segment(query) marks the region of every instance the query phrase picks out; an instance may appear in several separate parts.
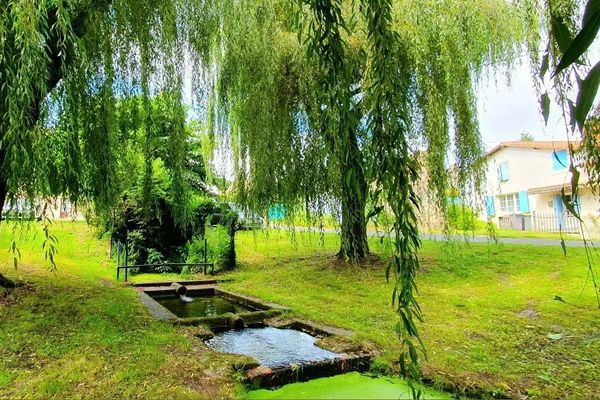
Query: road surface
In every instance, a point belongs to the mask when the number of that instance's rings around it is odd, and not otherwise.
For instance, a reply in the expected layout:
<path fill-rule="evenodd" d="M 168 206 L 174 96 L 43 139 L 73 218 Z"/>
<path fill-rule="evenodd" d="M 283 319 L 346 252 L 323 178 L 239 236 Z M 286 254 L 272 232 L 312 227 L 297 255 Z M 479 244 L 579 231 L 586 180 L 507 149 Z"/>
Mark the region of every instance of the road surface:
<path fill-rule="evenodd" d="M 526 245 L 549 246 L 561 246 L 561 241 L 556 239 L 528 238 L 497 238 L 499 243 L 507 244 Z M 474 235 L 454 235 L 454 239 L 477 243 L 485 243 L 492 242 L 492 239 L 488 236 Z M 446 236 L 442 234 L 423 234 L 421 239 L 425 240 L 446 241 Z M 584 241 L 580 240 L 565 240 L 564 242 L 566 247 L 584 247 Z M 317 228 L 295 227 L 294 230 L 299 231 L 306 231 L 321 232 Z M 380 236 L 384 233 L 380 231 L 368 230 L 368 236 Z M 331 228 L 323 228 L 323 232 L 328 233 L 339 233 L 339 230 Z M 278 229 L 287 229 L 292 230 L 292 228 L 282 227 Z M 589 240 L 587 244 L 591 244 Z"/>

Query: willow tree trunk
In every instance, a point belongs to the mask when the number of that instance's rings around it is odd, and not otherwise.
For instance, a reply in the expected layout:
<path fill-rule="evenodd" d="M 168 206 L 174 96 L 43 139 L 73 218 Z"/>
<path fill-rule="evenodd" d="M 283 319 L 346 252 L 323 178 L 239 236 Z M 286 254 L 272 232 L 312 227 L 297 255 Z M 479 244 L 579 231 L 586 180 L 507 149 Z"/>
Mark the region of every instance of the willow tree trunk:
<path fill-rule="evenodd" d="M 351 129 L 346 134 L 344 140 L 338 143 L 338 147 L 341 170 L 341 194 L 340 192 L 342 211 L 341 238 L 341 246 L 338 255 L 345 260 L 354 261 L 359 261 L 365 258 L 369 252 L 367 236 L 366 218 L 365 214 L 367 193 L 367 186 L 365 177 L 363 157 L 359 147 L 355 129 Z"/>
<path fill-rule="evenodd" d="M 3 209 L 7 194 L 7 181 L 4 175 L 2 170 L 0 170 L 0 225 L 2 218 L 2 209 Z M 0 272 L 0 287 L 7 288 L 15 286 L 14 282 L 4 276 Z M 0 165 L 1 167 L 4 157 L 4 152 L 0 149 Z"/>
<path fill-rule="evenodd" d="M 2 219 L 2 213 L 4 205 L 8 192 L 7 178 L 6 177 L 3 170 L 4 152 L 1 148 L 0 151 L 0 222 Z"/>

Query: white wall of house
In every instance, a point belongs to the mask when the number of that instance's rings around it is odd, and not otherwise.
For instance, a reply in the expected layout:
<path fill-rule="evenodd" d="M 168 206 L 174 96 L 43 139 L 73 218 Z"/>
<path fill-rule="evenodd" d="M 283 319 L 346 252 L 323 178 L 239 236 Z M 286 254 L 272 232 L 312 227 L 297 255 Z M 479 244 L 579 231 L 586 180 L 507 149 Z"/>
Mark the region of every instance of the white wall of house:
<path fill-rule="evenodd" d="M 81 221 L 85 219 L 83 214 L 80 209 L 76 208 L 69 200 L 58 197 L 48 201 L 48 206 L 46 211 L 47 215 L 50 219 L 59 220 L 76 220 Z"/>

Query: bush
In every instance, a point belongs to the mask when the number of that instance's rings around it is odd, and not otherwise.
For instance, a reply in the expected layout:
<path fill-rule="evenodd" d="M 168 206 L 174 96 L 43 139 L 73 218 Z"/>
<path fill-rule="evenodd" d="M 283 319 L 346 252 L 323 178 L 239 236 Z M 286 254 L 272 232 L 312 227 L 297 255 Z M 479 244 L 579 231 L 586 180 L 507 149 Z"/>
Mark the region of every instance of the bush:
<path fill-rule="evenodd" d="M 207 248 L 206 250 L 208 263 L 209 262 L 213 261 L 218 268 L 226 268 L 226 262 L 228 258 L 229 248 L 229 236 L 226 228 L 222 226 L 210 227 L 210 226 L 206 228 L 205 233 Z M 186 246 L 187 252 L 187 263 L 200 263 L 204 262 L 204 254 L 205 248 L 204 236 L 198 235 L 191 240 Z"/>
<path fill-rule="evenodd" d="M 448 207 L 448 222 L 451 228 L 462 231 L 472 231 L 478 229 L 485 229 L 486 223 L 480 220 L 474 210 L 467 206 L 456 204 L 450 204 Z"/>
<path fill-rule="evenodd" d="M 161 264 L 166 262 L 161 252 L 151 248 L 147 249 L 147 262 L 150 264 Z M 150 268 L 150 271 L 161 273 L 165 273 L 172 272 L 172 268 L 170 266 L 162 265 L 158 265 L 158 266 Z"/>

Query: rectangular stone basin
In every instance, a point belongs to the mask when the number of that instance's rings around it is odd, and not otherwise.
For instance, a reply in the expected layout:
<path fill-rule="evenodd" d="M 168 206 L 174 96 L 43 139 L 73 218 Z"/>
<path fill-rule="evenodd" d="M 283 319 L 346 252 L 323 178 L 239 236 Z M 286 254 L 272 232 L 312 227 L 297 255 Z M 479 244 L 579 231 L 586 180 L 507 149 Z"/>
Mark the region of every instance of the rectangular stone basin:
<path fill-rule="evenodd" d="M 192 302 L 184 302 L 176 295 L 171 294 L 169 295 L 161 295 L 153 296 L 154 300 L 171 312 L 176 316 L 180 318 L 211 317 L 222 315 L 228 313 L 238 314 L 246 312 L 257 311 L 257 309 L 250 306 L 245 305 L 229 300 L 217 295 L 191 296 Z"/>
<path fill-rule="evenodd" d="M 141 300 L 148 308 L 152 315 L 161 320 L 167 320 L 180 325 L 202 325 L 207 326 L 211 329 L 225 329 L 242 326 L 252 326 L 262 323 L 265 318 L 270 318 L 290 309 L 273 303 L 268 303 L 252 297 L 234 293 L 224 290 L 217 286 L 214 280 L 204 282 L 199 281 L 175 282 L 187 288 L 186 296 L 192 298 L 192 302 L 184 302 L 177 294 L 172 282 L 150 283 L 139 284 L 135 285 Z"/>
<path fill-rule="evenodd" d="M 333 349 L 330 343 L 323 343 L 324 338 L 341 338 L 336 335 L 332 336 L 328 331 L 336 329 L 296 320 L 286 323 L 285 321 L 278 327 L 272 325 L 280 323 L 269 319 L 264 326 L 220 332 L 205 340 L 206 345 L 216 351 L 247 356 L 255 360 L 255 364 L 242 363 L 238 366 L 243 372 L 243 383 L 250 388 L 269 388 L 278 387 L 289 383 L 336 375 L 351 371 L 368 371 L 373 353 L 361 351 L 347 353 L 343 350 Z"/>

